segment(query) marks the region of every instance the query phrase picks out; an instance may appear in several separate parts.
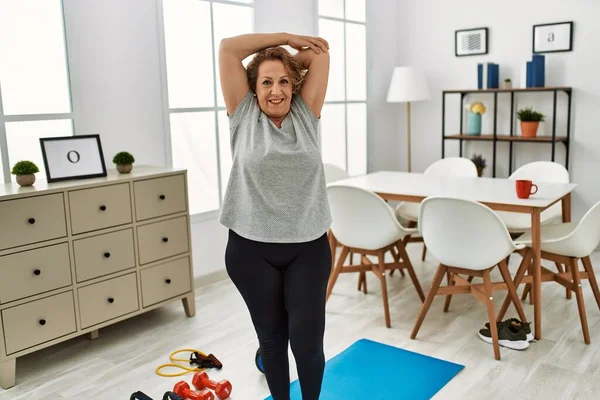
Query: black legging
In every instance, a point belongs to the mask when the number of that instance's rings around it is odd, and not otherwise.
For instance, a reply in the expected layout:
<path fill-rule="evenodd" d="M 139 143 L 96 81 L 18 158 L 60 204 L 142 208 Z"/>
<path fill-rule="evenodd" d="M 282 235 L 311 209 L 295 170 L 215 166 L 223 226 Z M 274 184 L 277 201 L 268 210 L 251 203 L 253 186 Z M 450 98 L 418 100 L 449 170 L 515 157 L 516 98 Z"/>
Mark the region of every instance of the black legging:
<path fill-rule="evenodd" d="M 258 338 L 267 382 L 274 400 L 290 400 L 290 385 L 288 352 L 288 339 L 296 362 L 303 400 L 318 400 L 320 394 L 325 362 L 323 348 L 323 340 L 325 325 L 325 297 L 328 279 L 331 269 L 331 253 L 326 234 L 315 240 L 301 243 L 265 243 L 246 239 L 230 230 L 225 257 L 227 272 L 241 294 L 248 307 Z"/>

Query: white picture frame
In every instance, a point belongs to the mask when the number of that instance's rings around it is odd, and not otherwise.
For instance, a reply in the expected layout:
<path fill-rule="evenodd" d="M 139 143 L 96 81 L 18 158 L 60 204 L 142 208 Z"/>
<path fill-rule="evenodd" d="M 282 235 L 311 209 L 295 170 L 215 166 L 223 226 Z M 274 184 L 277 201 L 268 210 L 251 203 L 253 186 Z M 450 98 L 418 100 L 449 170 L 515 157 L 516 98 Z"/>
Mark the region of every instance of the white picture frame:
<path fill-rule="evenodd" d="M 57 137 L 40 138 L 40 143 L 48 183 L 52 182 L 76 179 L 83 179 L 107 176 L 107 172 L 100 139 L 99 135 L 85 135 Z"/>
<path fill-rule="evenodd" d="M 573 21 L 568 21 L 566 22 L 553 23 L 533 25 L 533 53 L 542 53 L 563 52 L 572 51 L 573 41 Z"/>
<path fill-rule="evenodd" d="M 488 27 L 480 27 L 482 28 L 464 29 L 455 31 L 455 57 L 463 56 L 482 55 L 488 53 Z"/>

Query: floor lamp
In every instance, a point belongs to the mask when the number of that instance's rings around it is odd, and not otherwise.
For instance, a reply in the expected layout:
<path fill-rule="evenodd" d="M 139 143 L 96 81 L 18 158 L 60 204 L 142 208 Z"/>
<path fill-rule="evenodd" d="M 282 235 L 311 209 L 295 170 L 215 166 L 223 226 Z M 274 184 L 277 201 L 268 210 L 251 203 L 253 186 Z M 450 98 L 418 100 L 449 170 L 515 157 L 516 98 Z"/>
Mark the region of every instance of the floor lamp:
<path fill-rule="evenodd" d="M 407 156 L 408 172 L 411 172 L 411 107 L 410 109 L 411 102 L 420 101 L 429 99 L 429 92 L 426 80 L 424 75 L 421 71 L 411 67 L 395 67 L 387 95 L 387 102 L 392 103 L 407 103 Z"/>

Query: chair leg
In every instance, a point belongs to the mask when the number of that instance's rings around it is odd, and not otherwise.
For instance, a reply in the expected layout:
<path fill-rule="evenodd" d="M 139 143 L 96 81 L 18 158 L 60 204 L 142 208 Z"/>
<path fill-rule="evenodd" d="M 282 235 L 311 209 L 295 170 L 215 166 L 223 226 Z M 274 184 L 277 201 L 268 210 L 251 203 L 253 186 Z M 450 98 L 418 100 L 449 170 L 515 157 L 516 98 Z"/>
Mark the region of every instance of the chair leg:
<path fill-rule="evenodd" d="M 431 287 L 428 292 L 427 297 L 422 307 L 413 329 L 410 335 L 411 339 L 415 339 L 434 298 L 446 271 L 446 267 L 441 264 L 439 264 L 438 268 L 435 275 L 434 275 Z"/>
<path fill-rule="evenodd" d="M 403 243 L 401 242 L 396 243 L 396 247 L 398 251 L 400 257 L 403 261 L 410 277 L 417 292 L 422 302 L 426 301 L 425 300 L 425 296 L 422 289 L 411 262 Z"/>
<path fill-rule="evenodd" d="M 392 247 L 390 250 L 394 259 L 396 262 L 400 262 L 400 257 L 397 251 Z M 402 277 L 406 276 L 402 268 L 401 267 L 399 270 Z M 395 270 L 396 269 L 394 269 L 390 271 L 390 276 L 392 275 Z"/>
<path fill-rule="evenodd" d="M 585 256 L 587 257 L 582 258 L 582 262 L 586 271 L 588 274 L 588 278 L 599 309 L 600 309 L 600 291 L 598 285 L 593 268 L 589 256 Z"/>
<path fill-rule="evenodd" d="M 443 311 L 446 312 L 448 312 L 452 296 L 452 295 L 448 294 L 450 295 L 446 295 L 445 303 Z M 447 273 L 448 286 L 454 286 L 455 282 L 454 281 L 454 273 L 448 272 Z"/>
<path fill-rule="evenodd" d="M 510 274 L 507 263 L 504 260 L 500 262 L 499 267 L 502 276 L 504 280 L 507 285 L 510 298 L 514 304 L 520 319 L 523 322 L 527 322 L 527 319 L 523 310 L 521 302 L 518 297 L 515 286 Z M 498 322 L 502 321 L 498 318 Z"/>
<path fill-rule="evenodd" d="M 367 294 L 367 287 L 366 272 L 363 272 L 364 276 L 363 278 L 362 285 L 363 293 L 366 294 Z M 372 265 L 371 261 L 364 255 L 361 255 L 361 263 L 365 265 Z"/>
<path fill-rule="evenodd" d="M 385 263 L 384 259 L 385 255 L 384 251 L 380 250 L 378 256 L 379 264 L 378 273 L 377 275 L 381 282 L 381 287 L 385 317 L 386 325 L 389 329 L 391 327 L 390 314 L 389 309 L 387 287 L 385 269 Z"/>
<path fill-rule="evenodd" d="M 524 256 L 517 271 L 514 281 L 515 291 L 520 284 L 531 261 L 532 253 L 530 248 Z M 499 311 L 498 316 L 498 321 L 501 321 L 504 317 L 504 316 L 510 305 L 511 298 L 509 293 L 505 298 L 504 302 Z M 514 299 L 515 306 L 519 300 L 517 296 L 516 302 Z"/>
<path fill-rule="evenodd" d="M 359 291 L 361 290 L 366 277 L 366 273 L 363 271 L 362 270 L 359 274 L 358 285 L 357 290 Z"/>
<path fill-rule="evenodd" d="M 555 265 L 559 274 L 565 272 L 564 268 L 563 268 L 561 263 L 555 262 Z M 571 291 L 569 288 L 565 288 L 565 294 L 567 299 L 571 299 Z"/>
<path fill-rule="evenodd" d="M 500 360 L 500 351 L 499 347 L 498 334 L 495 315 L 494 310 L 493 291 L 490 276 L 490 269 L 483 271 L 483 284 L 485 292 L 486 298 L 486 304 L 488 312 L 488 316 L 490 324 L 494 354 L 496 360 Z"/>
<path fill-rule="evenodd" d="M 427 248 L 425 244 L 423 244 L 423 247 L 421 260 L 424 262 L 426 258 Z"/>
<path fill-rule="evenodd" d="M 327 289 L 326 296 L 326 301 L 327 301 L 337 280 L 338 277 L 343 266 L 343 264 L 349 251 L 348 247 L 344 246 L 338 259 L 337 264 L 334 269 L 330 277 Z"/>
<path fill-rule="evenodd" d="M 571 258 L 570 266 L 573 279 L 580 318 L 583 332 L 584 340 L 585 344 L 590 344 L 590 338 L 587 319 L 584 301 L 579 273 L 579 268 L 577 264 L 577 259 Z"/>

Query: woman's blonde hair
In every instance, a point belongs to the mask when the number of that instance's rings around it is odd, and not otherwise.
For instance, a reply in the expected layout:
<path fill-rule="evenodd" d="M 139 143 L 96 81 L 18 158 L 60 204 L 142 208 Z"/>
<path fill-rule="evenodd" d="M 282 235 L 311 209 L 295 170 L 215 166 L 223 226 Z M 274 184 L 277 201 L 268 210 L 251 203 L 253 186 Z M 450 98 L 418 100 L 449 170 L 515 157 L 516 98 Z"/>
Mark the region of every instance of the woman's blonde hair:
<path fill-rule="evenodd" d="M 304 70 L 301 64 L 295 60 L 291 54 L 287 50 L 282 47 L 271 47 L 263 50 L 257 53 L 247 66 L 247 74 L 249 85 L 252 91 L 256 93 L 256 88 L 258 77 L 258 70 L 261 63 L 268 60 L 281 60 L 290 77 L 293 86 L 293 93 L 298 93 L 300 90 L 304 82 Z"/>

